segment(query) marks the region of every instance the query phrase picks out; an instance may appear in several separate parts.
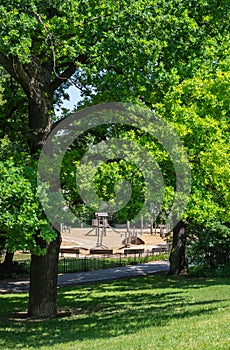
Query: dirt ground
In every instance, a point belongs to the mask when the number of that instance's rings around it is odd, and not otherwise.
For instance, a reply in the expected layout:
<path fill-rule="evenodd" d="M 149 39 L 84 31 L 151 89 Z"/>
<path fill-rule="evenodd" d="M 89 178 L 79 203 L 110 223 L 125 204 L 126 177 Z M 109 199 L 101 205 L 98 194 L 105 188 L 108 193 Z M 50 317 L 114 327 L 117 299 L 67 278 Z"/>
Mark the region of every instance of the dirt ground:
<path fill-rule="evenodd" d="M 89 233 L 90 229 L 71 229 L 70 232 L 64 232 L 62 235 L 62 242 L 61 247 L 79 247 L 85 249 L 90 249 L 95 247 L 98 242 L 98 238 L 95 231 Z M 124 230 L 118 230 L 114 231 L 109 228 L 106 232 L 106 236 L 103 236 L 102 241 L 104 246 L 114 249 L 119 249 L 125 246 L 125 242 L 126 234 Z M 151 234 L 147 232 L 143 232 L 142 234 L 138 233 L 137 237 L 139 238 L 139 245 L 151 246 L 154 245 L 163 244 L 167 243 L 166 239 L 161 238 L 159 233 L 155 234 Z M 131 246 L 135 245 L 135 240 L 133 236 L 133 238 Z"/>

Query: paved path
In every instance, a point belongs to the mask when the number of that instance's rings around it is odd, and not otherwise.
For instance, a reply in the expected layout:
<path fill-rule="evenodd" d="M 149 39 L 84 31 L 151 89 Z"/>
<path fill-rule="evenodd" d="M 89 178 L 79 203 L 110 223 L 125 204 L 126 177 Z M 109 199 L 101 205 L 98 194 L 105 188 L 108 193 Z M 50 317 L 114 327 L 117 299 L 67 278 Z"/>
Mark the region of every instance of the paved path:
<path fill-rule="evenodd" d="M 157 262 L 152 262 L 134 265 L 125 266 L 105 269 L 90 271 L 86 272 L 72 273 L 60 274 L 58 277 L 58 287 L 72 285 L 85 284 L 94 282 L 98 282 L 123 278 L 139 276 L 151 275 L 160 272 L 164 272 L 168 271 L 169 267 L 169 261 L 159 261 Z M 13 293 L 18 293 L 27 292 L 29 288 L 29 279 L 24 279 L 22 280 L 16 280 L 0 281 L 0 294 Z"/>

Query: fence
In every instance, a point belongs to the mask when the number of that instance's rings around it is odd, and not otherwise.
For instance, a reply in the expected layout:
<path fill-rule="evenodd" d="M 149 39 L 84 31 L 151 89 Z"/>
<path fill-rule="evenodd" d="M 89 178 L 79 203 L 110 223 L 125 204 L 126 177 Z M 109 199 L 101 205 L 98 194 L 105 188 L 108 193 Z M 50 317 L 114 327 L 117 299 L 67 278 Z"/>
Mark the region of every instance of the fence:
<path fill-rule="evenodd" d="M 134 265 L 139 263 L 143 263 L 155 260 L 160 260 L 168 258 L 168 254 L 162 253 L 156 255 L 154 252 L 148 252 L 143 253 L 139 252 L 140 253 L 134 253 L 129 255 L 125 254 L 117 254 L 102 256 L 101 257 L 85 256 L 76 258 L 66 257 L 60 258 L 59 261 L 58 272 L 61 273 L 80 272 L 94 270 L 123 266 L 130 265 Z M 19 273 L 29 273 L 30 267 L 30 260 L 18 260 L 17 263 Z"/>

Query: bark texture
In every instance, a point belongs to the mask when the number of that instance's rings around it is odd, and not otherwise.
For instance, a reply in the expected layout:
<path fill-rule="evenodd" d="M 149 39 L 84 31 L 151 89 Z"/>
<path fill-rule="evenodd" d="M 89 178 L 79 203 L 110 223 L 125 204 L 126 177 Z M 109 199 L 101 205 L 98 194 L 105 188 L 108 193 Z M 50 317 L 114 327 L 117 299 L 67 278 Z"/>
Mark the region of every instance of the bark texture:
<path fill-rule="evenodd" d="M 186 229 L 187 223 L 183 221 L 179 221 L 175 226 L 173 230 L 173 239 L 172 246 L 169 259 L 170 261 L 170 266 L 169 275 L 173 275 L 186 274 L 188 271 L 188 266 L 185 253 L 186 245 Z"/>
<path fill-rule="evenodd" d="M 14 268 L 13 263 L 13 259 L 14 253 L 9 253 L 11 252 L 6 251 L 5 257 L 3 262 L 0 266 L 0 274 L 3 278 L 7 278 L 12 277 L 13 269 Z"/>
<path fill-rule="evenodd" d="M 30 286 L 28 311 L 28 315 L 33 317 L 40 318 L 48 318 L 55 317 L 57 313 L 57 306 L 56 302 L 57 294 L 57 287 L 58 265 L 59 252 L 61 240 L 60 234 L 61 233 L 57 232 L 57 238 L 49 243 L 47 250 L 46 255 L 42 256 L 32 255 L 31 258 Z"/>

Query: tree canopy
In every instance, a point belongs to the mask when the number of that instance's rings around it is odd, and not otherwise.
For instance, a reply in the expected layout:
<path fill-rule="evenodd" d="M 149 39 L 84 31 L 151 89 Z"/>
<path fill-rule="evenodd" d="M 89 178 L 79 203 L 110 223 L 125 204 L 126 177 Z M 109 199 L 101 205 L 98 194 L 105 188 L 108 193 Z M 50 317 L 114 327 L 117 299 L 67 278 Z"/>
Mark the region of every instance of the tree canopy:
<path fill-rule="evenodd" d="M 3 100 L 0 107 L 1 113 L 1 136 L 22 143 L 25 152 L 25 139 L 31 156 L 35 161 L 49 134 L 62 117 L 55 116 L 54 106 L 61 103 L 61 97 L 67 97 L 65 91 L 69 84 L 74 84 L 81 90 L 83 101 L 80 107 L 102 102 L 115 101 L 131 102 L 147 106 L 167 120 L 175 127 L 187 150 L 192 167 L 193 173 L 191 204 L 186 214 L 199 224 L 208 219 L 228 221 L 229 199 L 228 185 L 229 173 L 228 153 L 229 119 L 228 97 L 229 85 L 229 0 L 209 0 L 188 1 L 180 0 L 95 1 L 89 0 L 76 1 L 46 0 L 9 0 L 0 6 L 0 64 L 7 74 L 0 72 L 3 78 L 2 89 Z M 38 241 L 39 248 L 46 247 L 47 255 L 38 257 L 32 253 L 29 314 L 40 316 L 52 316 L 56 314 L 56 291 L 58 254 L 60 245 L 60 233 L 56 230 L 56 238 L 49 242 L 50 230 Z M 2 174 L 9 174 L 9 181 L 19 179 L 18 188 L 36 208 L 32 224 L 36 223 L 40 209 L 37 205 L 27 178 L 23 179 L 24 169 L 15 170 L 13 163 L 4 163 L 1 168 Z M 12 197 L 2 183 L 6 200 L 3 205 L 10 205 Z M 43 222 L 39 221 L 39 226 L 34 235 L 35 242 L 41 233 Z M 20 222 L 20 213 L 13 212 L 14 222 Z M 19 195 L 23 208 L 25 202 Z M 107 196 L 107 188 L 103 193 Z"/>

